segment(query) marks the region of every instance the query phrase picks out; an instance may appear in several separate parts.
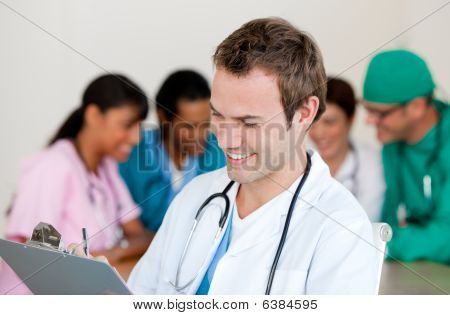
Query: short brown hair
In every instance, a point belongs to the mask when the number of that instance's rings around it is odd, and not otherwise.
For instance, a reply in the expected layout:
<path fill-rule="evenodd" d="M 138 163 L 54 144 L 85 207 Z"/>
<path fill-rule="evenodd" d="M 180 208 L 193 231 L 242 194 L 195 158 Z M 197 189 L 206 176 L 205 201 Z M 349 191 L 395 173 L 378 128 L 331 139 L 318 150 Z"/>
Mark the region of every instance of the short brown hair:
<path fill-rule="evenodd" d="M 280 18 L 262 18 L 248 22 L 228 36 L 217 48 L 213 56 L 214 65 L 238 76 L 245 75 L 257 66 L 278 76 L 278 83 L 288 127 L 290 127 L 296 110 L 311 96 L 317 96 L 319 100 L 319 107 L 314 122 L 318 119 L 325 110 L 326 84 L 326 76 L 321 53 L 318 47 L 311 37 L 296 28 L 288 22 Z"/>

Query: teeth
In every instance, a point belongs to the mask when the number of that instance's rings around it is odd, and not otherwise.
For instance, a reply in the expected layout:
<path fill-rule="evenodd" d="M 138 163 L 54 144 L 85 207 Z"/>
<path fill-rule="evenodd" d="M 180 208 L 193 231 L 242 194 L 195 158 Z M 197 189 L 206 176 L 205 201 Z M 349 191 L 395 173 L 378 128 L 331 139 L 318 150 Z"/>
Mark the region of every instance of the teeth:
<path fill-rule="evenodd" d="M 246 155 L 231 153 L 232 152 L 227 152 L 227 156 L 232 159 L 235 160 L 245 159 L 246 158 L 250 156 L 252 154 L 244 154 Z"/>

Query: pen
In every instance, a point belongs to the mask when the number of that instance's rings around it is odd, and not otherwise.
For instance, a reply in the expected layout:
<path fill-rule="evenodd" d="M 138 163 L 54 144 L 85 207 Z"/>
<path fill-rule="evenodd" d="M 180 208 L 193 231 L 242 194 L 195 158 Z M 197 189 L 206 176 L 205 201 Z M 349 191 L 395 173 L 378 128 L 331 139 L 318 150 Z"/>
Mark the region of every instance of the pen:
<path fill-rule="evenodd" d="M 85 255 L 88 256 L 90 255 L 87 253 L 89 253 L 88 242 L 87 230 L 86 228 L 82 228 L 83 247 Z"/>

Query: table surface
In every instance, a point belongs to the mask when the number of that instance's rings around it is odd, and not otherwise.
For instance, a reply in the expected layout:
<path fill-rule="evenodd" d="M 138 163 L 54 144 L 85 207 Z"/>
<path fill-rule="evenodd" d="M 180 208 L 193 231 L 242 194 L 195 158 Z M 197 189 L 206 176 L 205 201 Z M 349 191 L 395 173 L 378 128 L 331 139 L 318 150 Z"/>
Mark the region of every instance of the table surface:
<path fill-rule="evenodd" d="M 385 295 L 406 294 L 420 295 L 431 294 L 450 294 L 450 266 L 435 263 L 427 261 L 420 261 L 408 263 L 401 263 L 393 261 L 385 261 L 383 265 L 379 294 Z M 137 259 L 131 259 L 118 263 L 115 267 L 123 278 L 127 280 L 135 264 L 137 263 Z"/>
<path fill-rule="evenodd" d="M 415 295 L 438 294 L 450 294 L 450 266 L 435 263 L 427 261 L 419 261 L 407 263 L 391 261 L 385 261 L 383 265 L 379 294 L 389 295 L 398 294 Z"/>

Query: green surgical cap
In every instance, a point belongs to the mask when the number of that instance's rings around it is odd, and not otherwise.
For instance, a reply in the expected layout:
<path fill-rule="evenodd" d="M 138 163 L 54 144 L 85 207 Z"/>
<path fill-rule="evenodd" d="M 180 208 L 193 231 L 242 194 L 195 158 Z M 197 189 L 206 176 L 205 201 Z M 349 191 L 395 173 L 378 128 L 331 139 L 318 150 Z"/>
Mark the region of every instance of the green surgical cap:
<path fill-rule="evenodd" d="M 424 60 L 417 55 L 409 51 L 403 50 L 391 50 L 379 53 L 370 61 L 364 83 L 363 92 L 363 99 L 369 102 L 395 105 L 404 104 L 417 97 L 432 95 L 435 86 L 430 72 Z"/>

